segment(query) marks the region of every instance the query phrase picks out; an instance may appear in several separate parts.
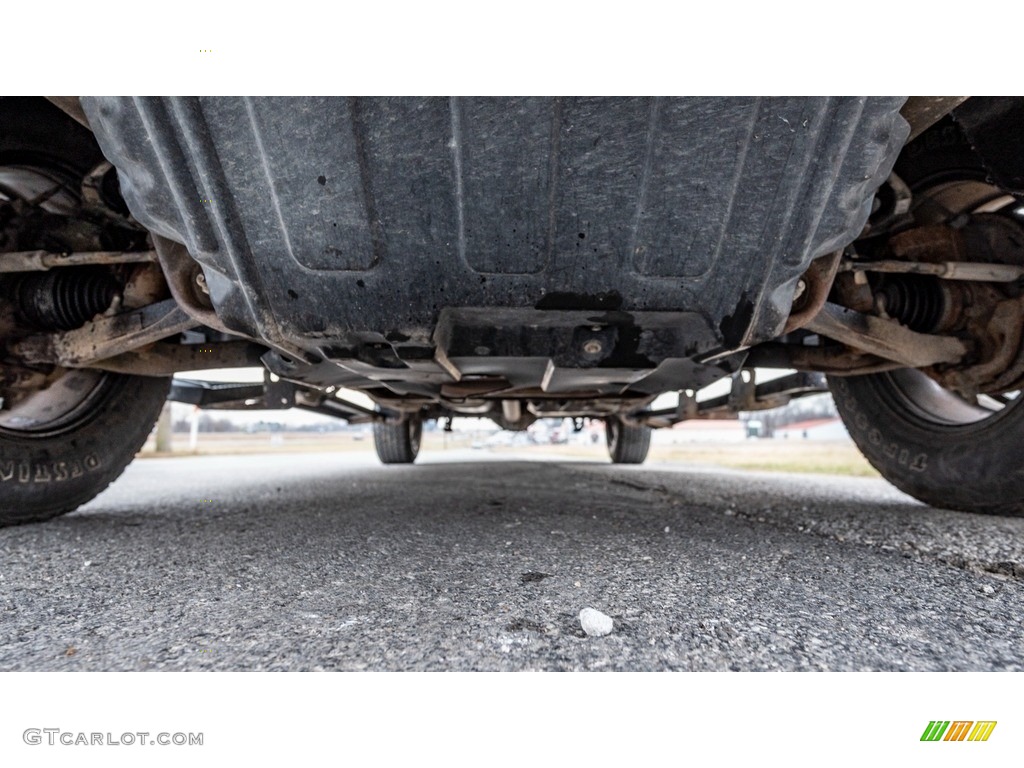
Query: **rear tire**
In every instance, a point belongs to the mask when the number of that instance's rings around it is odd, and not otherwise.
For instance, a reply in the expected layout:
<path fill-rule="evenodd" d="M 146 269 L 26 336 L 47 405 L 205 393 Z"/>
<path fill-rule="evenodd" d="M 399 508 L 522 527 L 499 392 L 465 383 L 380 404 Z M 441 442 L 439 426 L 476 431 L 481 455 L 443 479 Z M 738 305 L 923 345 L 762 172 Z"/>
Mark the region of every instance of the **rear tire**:
<path fill-rule="evenodd" d="M 412 464 L 417 457 L 419 451 L 422 433 L 422 420 L 418 418 L 408 418 L 396 423 L 386 422 L 377 422 L 374 426 L 374 443 L 376 452 L 382 464 Z"/>
<path fill-rule="evenodd" d="M 652 429 L 646 426 L 628 424 L 615 417 L 606 419 L 606 438 L 609 454 L 613 464 L 642 464 L 646 459 L 650 446 Z"/>

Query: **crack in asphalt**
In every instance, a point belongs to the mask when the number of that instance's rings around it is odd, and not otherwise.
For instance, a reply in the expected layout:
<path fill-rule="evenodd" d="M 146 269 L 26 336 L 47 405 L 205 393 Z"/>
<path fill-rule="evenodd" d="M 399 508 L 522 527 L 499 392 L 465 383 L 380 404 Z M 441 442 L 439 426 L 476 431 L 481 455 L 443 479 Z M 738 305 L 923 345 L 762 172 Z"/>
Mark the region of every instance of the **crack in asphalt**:
<path fill-rule="evenodd" d="M 853 544 L 887 554 L 897 554 L 914 559 L 919 562 L 934 562 L 978 575 L 997 578 L 1001 580 L 1024 581 L 1024 563 L 1004 560 L 996 561 L 978 560 L 955 554 L 945 554 L 906 542 L 899 546 L 874 541 L 857 535 L 849 536 L 821 529 L 819 521 L 802 522 L 785 518 L 765 516 L 765 509 L 757 512 L 742 510 L 732 506 L 722 514 L 715 507 L 687 499 L 688 508 L 699 508 L 712 514 L 721 514 L 757 524 L 769 525 L 777 529 L 823 538 L 842 544 Z M 648 484 L 619 477 L 609 477 L 606 482 L 648 493 L 654 493 L 676 500 L 678 494 L 662 484 Z M 567 470 L 582 474 L 593 474 L 570 466 L 562 466 Z"/>

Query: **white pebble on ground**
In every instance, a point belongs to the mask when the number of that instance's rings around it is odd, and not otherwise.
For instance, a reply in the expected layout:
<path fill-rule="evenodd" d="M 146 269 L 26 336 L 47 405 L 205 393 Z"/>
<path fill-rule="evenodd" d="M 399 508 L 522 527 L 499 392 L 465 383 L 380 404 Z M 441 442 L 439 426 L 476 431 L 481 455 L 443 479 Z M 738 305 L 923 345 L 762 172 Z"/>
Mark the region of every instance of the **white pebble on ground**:
<path fill-rule="evenodd" d="M 579 615 L 581 626 L 588 636 L 605 636 L 611 633 L 613 629 L 613 622 L 612 618 L 594 608 L 583 608 Z"/>

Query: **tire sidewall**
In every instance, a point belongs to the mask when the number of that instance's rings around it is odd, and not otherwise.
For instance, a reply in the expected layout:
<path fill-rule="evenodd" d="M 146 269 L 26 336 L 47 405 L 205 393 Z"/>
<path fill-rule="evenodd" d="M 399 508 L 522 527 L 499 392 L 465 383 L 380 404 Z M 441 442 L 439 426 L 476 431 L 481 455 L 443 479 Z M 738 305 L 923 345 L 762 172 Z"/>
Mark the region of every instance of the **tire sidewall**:
<path fill-rule="evenodd" d="M 832 378 L 829 383 L 836 405 L 851 436 L 866 458 L 884 477 L 901 490 L 933 506 L 966 510 L 1020 514 L 1024 487 L 1024 462 L 1020 459 L 1021 437 L 1024 433 L 1024 402 L 1015 402 L 997 414 L 974 424 L 952 425 L 933 423 L 914 414 L 902 403 L 894 382 L 885 373 L 860 377 Z"/>
<path fill-rule="evenodd" d="M 110 374 L 103 384 L 105 390 L 93 405 L 89 413 L 71 428 L 50 435 L 38 436 L 5 432 L 0 433 L 0 499 L 4 500 L 0 513 L 0 524 L 12 524 L 46 519 L 74 509 L 97 495 L 119 476 L 145 442 L 165 402 L 171 379 L 138 377 Z"/>

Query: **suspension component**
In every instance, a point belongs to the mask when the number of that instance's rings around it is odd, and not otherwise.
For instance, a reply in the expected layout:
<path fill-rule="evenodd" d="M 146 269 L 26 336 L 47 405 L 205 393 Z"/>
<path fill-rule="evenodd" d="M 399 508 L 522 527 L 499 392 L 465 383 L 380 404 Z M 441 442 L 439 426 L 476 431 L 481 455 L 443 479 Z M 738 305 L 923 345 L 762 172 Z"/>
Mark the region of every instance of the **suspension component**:
<path fill-rule="evenodd" d="M 42 250 L 34 251 L 8 252 L 0 253 L 0 273 L 13 273 L 43 271 L 53 268 L 92 265 L 133 263 L 150 263 L 156 261 L 156 251 L 101 251 L 58 253 Z"/>
<path fill-rule="evenodd" d="M 837 252 L 821 257 L 812 262 L 798 282 L 792 310 L 784 330 L 787 333 L 802 327 L 814 317 L 823 307 L 835 279 L 842 255 L 841 250 Z"/>
<path fill-rule="evenodd" d="M 178 334 L 196 326 L 195 321 L 180 308 L 172 298 L 142 308 L 94 320 L 79 328 L 65 332 L 30 336 L 10 344 L 9 349 L 13 356 L 29 364 L 55 364 L 65 367 L 89 367 L 93 364 Z"/>
<path fill-rule="evenodd" d="M 119 294 L 120 287 L 116 279 L 108 271 L 88 268 L 70 268 L 52 272 L 27 274 L 16 281 L 13 286 L 13 293 L 17 307 L 30 324 L 40 330 L 51 330 L 68 331 L 82 326 L 97 315 L 104 313 L 113 305 Z"/>
<path fill-rule="evenodd" d="M 1014 217 L 985 213 L 960 217 L 949 224 L 931 224 L 899 232 L 868 257 L 842 261 L 832 292 L 832 300 L 847 311 L 827 307 L 806 327 L 858 351 L 919 368 L 943 386 L 969 398 L 981 393 L 996 394 L 1021 388 L 1024 381 L 1024 227 Z M 958 357 L 938 351 L 951 351 L 957 342 L 970 351 Z"/>
<path fill-rule="evenodd" d="M 969 353 L 969 345 L 954 336 L 928 335 L 916 332 L 892 320 L 861 313 L 827 302 L 821 312 L 804 327 L 815 333 L 842 343 L 857 350 L 885 359 L 903 363 L 906 367 L 925 368 L 940 363 L 958 363 Z"/>
<path fill-rule="evenodd" d="M 875 293 L 876 308 L 883 317 L 894 319 L 913 330 L 923 333 L 936 332 L 948 324 L 948 316 L 950 292 L 944 291 L 937 278 L 921 276 L 906 276 L 901 278 L 884 280 Z"/>
<path fill-rule="evenodd" d="M 933 275 L 948 280 L 1013 283 L 1024 277 L 1024 266 L 995 263 L 961 262 L 938 262 L 934 263 L 908 262 L 894 260 L 858 261 L 846 260 L 840 266 L 840 271 L 900 274 Z"/>
<path fill-rule="evenodd" d="M 104 161 L 97 166 L 84 177 L 81 190 L 83 203 L 92 209 L 101 211 L 104 215 L 123 222 L 129 219 L 130 213 L 120 191 L 116 168 L 111 163 Z"/>

